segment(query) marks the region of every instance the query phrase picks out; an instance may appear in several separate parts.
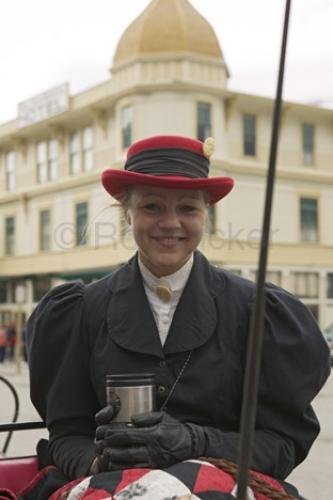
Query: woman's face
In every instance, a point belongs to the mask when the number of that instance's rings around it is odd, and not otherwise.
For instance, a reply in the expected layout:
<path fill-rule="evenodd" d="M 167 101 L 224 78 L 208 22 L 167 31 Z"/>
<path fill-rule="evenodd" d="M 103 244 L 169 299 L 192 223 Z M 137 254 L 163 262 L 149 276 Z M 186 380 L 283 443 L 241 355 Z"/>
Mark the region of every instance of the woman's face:
<path fill-rule="evenodd" d="M 125 210 L 127 222 L 131 225 L 141 260 L 155 276 L 160 277 L 174 273 L 183 266 L 202 239 L 207 213 L 205 198 L 203 191 L 193 190 L 167 189 L 144 186 L 134 188 L 130 195 L 128 208 Z"/>

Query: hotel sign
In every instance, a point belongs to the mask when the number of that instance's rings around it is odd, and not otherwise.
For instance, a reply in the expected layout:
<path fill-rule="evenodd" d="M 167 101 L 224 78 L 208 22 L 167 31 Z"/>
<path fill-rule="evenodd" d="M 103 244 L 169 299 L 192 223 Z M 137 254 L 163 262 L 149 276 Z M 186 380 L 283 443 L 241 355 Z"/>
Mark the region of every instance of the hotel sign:
<path fill-rule="evenodd" d="M 69 88 L 68 83 L 64 83 L 64 84 L 57 86 L 18 104 L 18 121 L 19 127 L 24 127 L 41 121 L 68 110 L 69 106 Z"/>

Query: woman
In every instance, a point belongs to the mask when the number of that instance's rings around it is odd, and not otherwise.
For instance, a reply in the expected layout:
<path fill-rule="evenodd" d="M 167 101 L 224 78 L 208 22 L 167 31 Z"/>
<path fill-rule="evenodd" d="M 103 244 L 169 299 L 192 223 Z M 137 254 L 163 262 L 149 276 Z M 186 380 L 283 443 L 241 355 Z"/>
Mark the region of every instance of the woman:
<path fill-rule="evenodd" d="M 207 207 L 227 195 L 233 187 L 232 179 L 225 177 L 208 178 L 210 148 L 211 144 L 176 136 L 157 136 L 137 142 L 129 148 L 124 171 L 108 169 L 101 179 L 106 190 L 121 203 L 138 248 L 137 255 L 110 276 L 88 286 L 78 283 L 67 284 L 54 289 L 42 300 L 29 321 L 29 342 L 32 401 L 47 424 L 50 434 L 49 450 L 54 463 L 70 478 L 111 470 L 138 467 L 163 468 L 184 460 L 205 455 L 237 461 L 242 390 L 248 331 L 255 290 L 253 283 L 211 265 L 196 248 L 201 241 L 207 219 Z M 305 458 L 319 431 L 319 424 L 310 404 L 329 374 L 328 349 L 312 315 L 298 299 L 276 286 L 266 285 L 265 334 L 252 467 L 261 472 L 283 479 Z M 106 406 L 105 381 L 107 374 L 148 372 L 155 374 L 157 389 L 156 412 L 134 416 L 132 427 L 120 430 L 111 424 L 117 405 Z"/>

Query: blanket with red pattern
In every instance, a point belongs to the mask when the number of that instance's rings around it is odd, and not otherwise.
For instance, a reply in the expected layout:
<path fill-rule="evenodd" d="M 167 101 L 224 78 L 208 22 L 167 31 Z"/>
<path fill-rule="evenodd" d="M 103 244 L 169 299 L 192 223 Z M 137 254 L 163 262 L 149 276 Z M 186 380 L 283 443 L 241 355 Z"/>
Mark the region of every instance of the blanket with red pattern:
<path fill-rule="evenodd" d="M 16 497 L 4 496 L 0 498 L 11 498 L 21 500 L 138 500 L 219 500 L 236 498 L 237 488 L 235 481 L 231 475 L 207 462 L 196 460 L 189 460 L 177 464 L 163 470 L 139 469 L 132 469 L 107 472 L 69 482 L 64 482 L 64 476 L 53 466 L 43 469 L 23 491 Z M 261 473 L 255 473 L 256 477 L 262 480 L 277 492 L 290 494 L 298 498 L 296 489 Z M 249 487 L 248 500 L 269 500 L 273 497 L 252 491 Z"/>

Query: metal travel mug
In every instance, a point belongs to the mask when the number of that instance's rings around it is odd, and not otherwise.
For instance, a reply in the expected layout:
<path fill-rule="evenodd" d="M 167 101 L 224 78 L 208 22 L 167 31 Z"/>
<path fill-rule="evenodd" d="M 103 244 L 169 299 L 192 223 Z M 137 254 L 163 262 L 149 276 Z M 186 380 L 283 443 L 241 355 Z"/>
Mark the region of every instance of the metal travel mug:
<path fill-rule="evenodd" d="M 106 395 L 107 405 L 111 402 L 115 393 L 120 399 L 121 403 L 121 407 L 119 412 L 112 422 L 127 423 L 131 422 L 131 417 L 136 414 L 152 411 L 155 409 L 155 390 L 154 375 L 152 374 L 142 373 L 144 374 L 123 374 L 107 375 L 106 380 Z"/>

